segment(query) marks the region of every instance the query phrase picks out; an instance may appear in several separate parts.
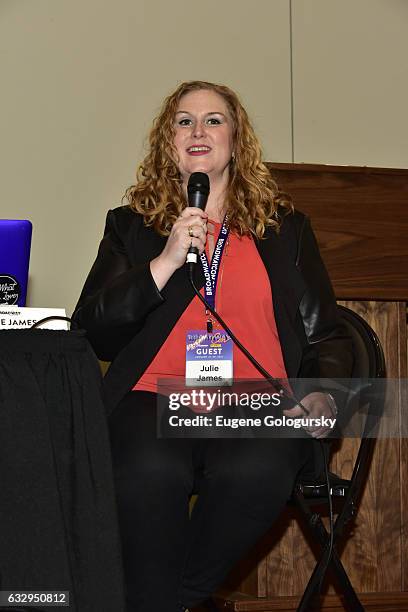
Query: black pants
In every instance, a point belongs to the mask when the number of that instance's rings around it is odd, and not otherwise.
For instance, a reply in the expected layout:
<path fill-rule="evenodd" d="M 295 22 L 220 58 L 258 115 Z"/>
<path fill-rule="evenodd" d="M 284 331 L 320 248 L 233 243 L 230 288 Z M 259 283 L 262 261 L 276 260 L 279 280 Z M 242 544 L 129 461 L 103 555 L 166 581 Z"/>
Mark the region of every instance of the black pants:
<path fill-rule="evenodd" d="M 189 608 L 208 598 L 220 585 L 232 567 L 270 527 L 290 497 L 296 476 L 310 456 L 310 440 L 300 439 L 156 439 L 156 395 L 146 392 L 130 392 L 122 401 L 111 416 L 110 427 L 127 596 L 127 612 L 175 612 L 179 601 Z M 189 518 L 189 501 L 199 472 L 201 476 L 197 501 Z"/>

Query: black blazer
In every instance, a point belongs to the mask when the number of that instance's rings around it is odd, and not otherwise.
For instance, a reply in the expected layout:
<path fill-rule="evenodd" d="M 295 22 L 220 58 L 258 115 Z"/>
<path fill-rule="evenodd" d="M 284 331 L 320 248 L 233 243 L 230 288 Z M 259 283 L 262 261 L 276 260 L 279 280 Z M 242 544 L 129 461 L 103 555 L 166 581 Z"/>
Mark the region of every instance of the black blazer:
<path fill-rule="evenodd" d="M 141 376 L 154 357 L 194 295 L 184 266 L 175 272 L 161 292 L 157 288 L 151 275 L 149 262 L 163 251 L 166 240 L 144 224 L 141 216 L 124 205 L 108 212 L 105 230 L 96 260 L 88 276 L 73 316 L 79 325 L 87 331 L 89 339 L 98 357 L 103 360 L 113 361 L 105 378 L 105 387 L 108 409 L 112 409 Z M 289 378 L 349 377 L 352 365 L 352 344 L 341 325 L 333 291 L 308 219 L 304 214 L 297 211 L 284 217 L 280 233 L 267 229 L 264 239 L 255 242 L 271 282 L 275 317 L 286 369 Z M 205 284 L 201 266 L 197 266 L 196 279 L 199 289 Z"/>

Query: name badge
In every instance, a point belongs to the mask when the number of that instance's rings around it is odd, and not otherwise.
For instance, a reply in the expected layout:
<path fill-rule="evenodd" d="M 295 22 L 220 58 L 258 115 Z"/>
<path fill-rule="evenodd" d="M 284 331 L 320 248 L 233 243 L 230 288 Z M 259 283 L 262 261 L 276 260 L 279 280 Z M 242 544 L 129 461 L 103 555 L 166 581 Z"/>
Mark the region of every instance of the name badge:
<path fill-rule="evenodd" d="M 187 332 L 186 337 L 186 386 L 208 386 L 233 385 L 233 344 L 229 335 L 223 330 L 217 330 L 210 332 L 203 330 L 192 330 Z"/>

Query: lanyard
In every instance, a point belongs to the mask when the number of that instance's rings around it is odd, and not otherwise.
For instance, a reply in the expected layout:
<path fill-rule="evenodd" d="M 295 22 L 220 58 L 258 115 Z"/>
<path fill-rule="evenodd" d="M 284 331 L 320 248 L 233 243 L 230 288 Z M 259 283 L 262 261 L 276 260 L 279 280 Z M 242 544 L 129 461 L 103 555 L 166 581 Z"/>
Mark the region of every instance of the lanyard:
<path fill-rule="evenodd" d="M 215 301 L 219 270 L 222 257 L 229 233 L 228 220 L 226 215 L 225 217 L 219 233 L 210 264 L 209 263 L 205 251 L 200 256 L 201 262 L 205 279 L 204 290 L 206 299 L 215 311 Z"/>

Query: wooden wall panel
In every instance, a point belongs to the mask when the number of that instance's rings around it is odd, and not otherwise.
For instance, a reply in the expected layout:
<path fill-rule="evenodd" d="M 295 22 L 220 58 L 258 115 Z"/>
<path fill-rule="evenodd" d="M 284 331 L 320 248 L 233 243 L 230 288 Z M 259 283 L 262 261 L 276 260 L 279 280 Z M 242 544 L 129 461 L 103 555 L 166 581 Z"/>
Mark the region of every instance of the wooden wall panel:
<path fill-rule="evenodd" d="M 400 461 L 401 439 L 377 440 L 369 476 L 352 536 L 342 554 L 345 565 L 350 568 L 350 575 L 353 583 L 360 592 L 373 592 L 400 591 L 402 587 L 401 567 L 402 561 L 402 553 L 401 532 L 403 521 L 400 510 L 402 491 L 400 484 Z M 406 350 L 406 341 L 405 304 L 396 302 L 342 302 L 359 314 L 371 325 L 378 335 L 384 350 L 389 378 L 396 378 L 404 376 L 401 366 L 401 359 Z M 340 451 L 336 456 L 336 469 L 342 473 L 349 470 L 351 456 L 355 456 L 356 440 L 344 440 Z"/>
<path fill-rule="evenodd" d="M 404 437 L 401 441 L 401 464 L 400 477 L 401 499 L 401 507 L 402 525 L 401 534 L 402 556 L 402 590 L 408 592 L 408 439 Z M 400 355 L 399 368 L 401 372 L 401 377 L 408 379 L 408 332 L 406 324 L 405 326 L 406 313 L 401 312 L 401 323 L 400 328 L 401 332 L 400 344 L 406 343 L 406 352 Z M 408 416 L 408 391 L 406 385 L 402 390 L 400 399 L 401 411 L 401 421 L 406 423 Z"/>
<path fill-rule="evenodd" d="M 340 299 L 367 300 L 408 300 L 408 294 L 408 194 L 408 170 L 342 167 L 304 164 L 267 164 L 280 186 L 292 196 L 295 206 L 310 216 L 317 236 L 320 248 L 334 286 L 336 296 Z"/>
<path fill-rule="evenodd" d="M 357 518 L 353 523 L 349 538 L 341 553 L 342 560 L 357 591 L 363 593 L 402 592 L 406 587 L 408 574 L 407 569 L 408 550 L 407 529 L 408 497 L 405 484 L 408 464 L 407 447 L 398 439 L 378 440 L 374 451 L 370 474 L 365 488 Z M 295 509 L 288 509 L 251 555 L 240 564 L 227 583 L 228 589 L 257 597 L 265 597 L 271 602 L 283 597 L 301 595 L 314 566 L 314 557 L 301 525 L 297 522 Z M 405 304 L 396 302 L 341 302 L 364 317 L 376 331 L 384 348 L 389 378 L 406 376 L 406 354 L 407 338 L 405 316 Z M 347 439 L 340 441 L 332 459 L 332 468 L 345 477 L 349 477 L 357 450 L 358 440 Z M 405 462 L 400 463 L 401 448 L 405 448 Z M 258 582 L 253 575 L 259 567 Z M 250 579 L 242 579 L 249 572 Z M 333 594 L 333 587 L 328 591 Z"/>

